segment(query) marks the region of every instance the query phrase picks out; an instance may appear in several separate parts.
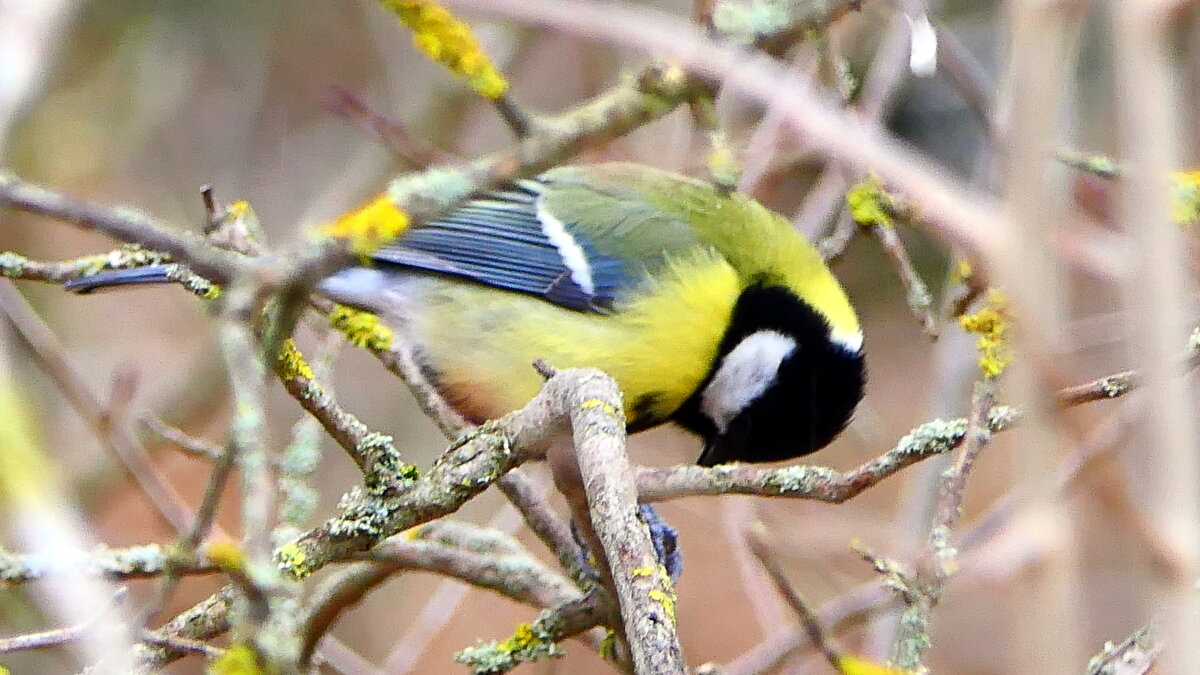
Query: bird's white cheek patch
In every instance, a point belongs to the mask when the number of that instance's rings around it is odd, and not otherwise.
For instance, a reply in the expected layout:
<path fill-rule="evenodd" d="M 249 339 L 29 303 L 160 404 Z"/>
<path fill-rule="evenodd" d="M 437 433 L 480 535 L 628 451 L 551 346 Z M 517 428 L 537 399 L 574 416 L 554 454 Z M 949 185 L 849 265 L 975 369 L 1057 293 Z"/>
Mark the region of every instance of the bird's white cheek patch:
<path fill-rule="evenodd" d="M 759 331 L 746 337 L 728 354 L 724 357 L 714 377 L 704 391 L 701 398 L 701 411 L 714 422 L 719 432 L 724 432 L 732 420 L 751 403 L 765 393 L 776 381 L 781 362 L 796 350 L 797 344 L 792 338 L 774 331 Z"/>

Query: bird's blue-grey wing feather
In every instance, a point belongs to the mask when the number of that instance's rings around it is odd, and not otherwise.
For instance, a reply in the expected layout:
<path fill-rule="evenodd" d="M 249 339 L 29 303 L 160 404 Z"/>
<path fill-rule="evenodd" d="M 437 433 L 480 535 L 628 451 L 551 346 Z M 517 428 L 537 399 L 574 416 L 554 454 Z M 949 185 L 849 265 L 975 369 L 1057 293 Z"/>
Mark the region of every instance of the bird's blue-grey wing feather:
<path fill-rule="evenodd" d="M 375 260 L 408 268 L 460 276 L 503 289 L 536 295 L 556 304 L 581 311 L 604 312 L 611 306 L 627 279 L 627 270 L 620 259 L 603 254 L 569 222 L 555 223 L 561 229 L 555 242 L 538 207 L 544 185 L 535 181 L 521 181 L 514 186 L 493 192 L 467 203 L 443 217 L 418 226 L 372 255 Z M 562 246 L 564 235 L 574 250 L 565 253 Z M 581 266 L 586 267 L 586 274 L 581 276 Z"/>

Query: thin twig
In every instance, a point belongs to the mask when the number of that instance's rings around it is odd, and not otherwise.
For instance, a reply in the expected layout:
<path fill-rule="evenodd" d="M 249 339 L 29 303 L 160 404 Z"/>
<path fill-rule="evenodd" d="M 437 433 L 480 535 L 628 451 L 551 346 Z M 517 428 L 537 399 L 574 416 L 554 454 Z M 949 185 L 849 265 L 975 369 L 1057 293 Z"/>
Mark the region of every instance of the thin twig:
<path fill-rule="evenodd" d="M 986 137 L 994 143 L 998 140 L 995 119 L 995 88 L 990 81 L 987 71 L 968 49 L 958 40 L 956 34 L 939 24 L 936 28 L 939 68 L 944 72 L 974 113 L 984 128 Z"/>
<path fill-rule="evenodd" d="M 426 168 L 431 166 L 452 164 L 461 161 L 456 156 L 441 150 L 412 133 L 401 121 L 388 117 L 373 110 L 355 93 L 343 87 L 333 85 L 327 89 L 324 105 L 332 114 L 347 120 L 402 160 L 417 168 Z"/>
<path fill-rule="evenodd" d="M 1069 407 L 1085 403 L 1110 399 L 1118 397 L 1137 386 L 1137 373 L 1133 371 L 1124 371 L 1106 376 L 1090 382 L 1060 390 L 1056 395 L 1056 400 L 1061 407 Z"/>
<path fill-rule="evenodd" d="M 189 454 L 210 461 L 216 461 L 222 456 L 224 449 L 221 445 L 205 439 L 194 437 L 178 428 L 164 422 L 161 418 L 154 416 L 147 416 L 138 420 L 142 427 L 164 440 L 168 441 Z"/>
<path fill-rule="evenodd" d="M 112 580 L 121 580 L 156 577 L 162 574 L 171 563 L 170 553 L 157 543 L 119 548 L 98 548 L 94 550 L 72 553 L 57 551 L 51 556 L 15 553 L 0 548 L 0 581 L 9 585 L 25 583 L 50 577 L 78 575 L 90 575 Z M 192 564 L 179 564 L 181 574 L 207 574 L 217 571 L 214 566 L 205 561 L 193 561 Z"/>
<path fill-rule="evenodd" d="M 1092 658 L 1087 665 L 1087 675 L 1144 675 L 1154 670 L 1164 648 L 1164 644 L 1157 634 L 1152 622 L 1139 628 L 1118 644 L 1106 643 L 1103 650 Z"/>
<path fill-rule="evenodd" d="M 822 253 L 827 260 L 838 259 L 858 230 L 844 215 L 845 190 L 856 180 L 856 174 L 840 163 L 825 168 L 792 220 L 800 230 L 815 241 L 819 240 Z M 908 27 L 903 15 L 897 11 L 893 15 L 863 82 L 859 115 L 865 124 L 878 124 L 889 108 L 900 86 L 905 82 L 908 73 L 907 62 L 909 46 Z M 829 237 L 822 236 L 835 209 L 842 213 L 835 222 L 836 226 Z"/>
<path fill-rule="evenodd" d="M 604 622 L 609 614 L 608 602 L 598 588 L 581 597 L 542 611 L 532 625 L 527 626 L 529 635 L 534 636 L 534 640 L 523 640 L 527 647 L 540 648 L 542 653 L 549 655 L 562 653 L 555 648 L 558 643 L 582 633 Z M 530 658 L 522 649 L 502 648 L 494 643 L 464 649 L 456 655 L 455 659 L 470 666 L 487 665 L 476 671 L 498 674 L 508 672 Z"/>
<path fill-rule="evenodd" d="M 520 513 L 529 527 L 556 557 L 562 567 L 577 581 L 583 579 L 585 574 L 581 568 L 582 552 L 572 536 L 568 525 L 551 507 L 533 481 L 524 474 L 521 469 L 513 469 L 496 483 L 498 487 Z"/>
<path fill-rule="evenodd" d="M 940 490 L 940 497 L 930 531 L 928 552 L 929 556 L 922 566 L 933 571 L 937 579 L 944 579 L 955 571 L 954 550 L 950 545 L 949 536 L 963 513 L 962 505 L 967 481 L 979 457 L 990 441 L 992 433 L 989 427 L 988 420 L 995 405 L 996 383 L 992 378 L 983 378 L 976 384 L 964 448 L 943 480 Z"/>
<path fill-rule="evenodd" d="M 915 269 L 906 248 L 893 227 L 876 223 L 870 226 L 871 233 L 881 244 L 893 262 L 905 291 L 906 302 L 927 336 L 931 339 L 938 339 L 937 319 L 935 315 L 933 298 L 927 286 Z"/>
<path fill-rule="evenodd" d="M 432 385 L 428 383 L 414 357 L 412 347 L 401 335 L 396 335 L 388 347 L 378 347 L 368 344 L 367 348 L 387 370 L 397 376 L 409 389 L 424 414 L 432 420 L 447 438 L 452 440 L 471 426 L 459 413 L 449 406 Z M 324 298 L 315 297 L 311 299 L 312 307 L 325 316 L 334 311 L 335 304 Z"/>
<path fill-rule="evenodd" d="M 223 651 L 204 642 L 176 636 L 169 636 L 153 631 L 143 631 L 139 639 L 146 644 L 180 651 L 199 654 L 208 659 L 214 659 L 222 655 Z"/>
<path fill-rule="evenodd" d="M 808 634 L 802 627 L 796 626 L 783 629 L 770 636 L 760 644 L 739 656 L 721 669 L 722 675 L 758 675 L 775 672 L 790 659 L 796 656 L 800 650 L 809 645 Z M 818 623 L 832 631 L 846 624 L 860 620 L 877 610 L 882 604 L 895 601 L 879 580 L 873 580 L 857 586 L 834 599 L 823 603 L 816 612 Z"/>
<path fill-rule="evenodd" d="M 302 664 L 309 659 L 317 643 L 337 618 L 374 588 L 401 571 L 418 570 L 437 573 L 458 579 L 476 587 L 492 590 L 521 603 L 537 607 L 548 607 L 580 597 L 572 585 L 525 553 L 505 554 L 477 552 L 426 540 L 401 541 L 392 540 L 372 550 L 368 556 L 371 561 L 350 566 L 322 584 L 310 599 L 298 633 L 302 636 L 301 649 Z"/>
<path fill-rule="evenodd" d="M 242 473 L 243 511 L 243 534 L 251 560 L 259 564 L 269 564 L 271 553 L 270 531 L 275 521 L 274 505 L 275 487 L 264 436 L 265 413 L 262 398 L 264 370 L 258 357 L 252 326 L 256 319 L 253 302 L 256 291 L 251 285 L 242 282 L 226 292 L 227 305 L 219 334 L 233 393 L 235 414 L 231 426 L 231 450 Z"/>
<path fill-rule="evenodd" d="M 498 114 L 516 137 L 521 138 L 529 137 L 536 129 L 537 119 L 514 100 L 510 90 L 492 101 Z"/>
<path fill-rule="evenodd" d="M 100 231 L 117 239 L 169 254 L 179 260 L 186 261 L 194 271 L 220 283 L 250 271 L 252 265 L 241 256 L 211 247 L 201 238 L 191 233 L 177 233 L 163 223 L 132 209 L 112 207 L 72 198 L 24 181 L 10 174 L 0 172 L 0 204 L 70 222 L 84 229 Z"/>
<path fill-rule="evenodd" d="M 70 361 L 65 350 L 53 333 L 10 282 L 0 279 L 0 310 L 16 335 L 29 350 L 33 357 L 95 433 L 120 460 L 167 523 L 177 531 L 184 531 L 192 515 L 183 499 L 155 468 L 141 445 L 125 425 L 112 424 L 104 404 L 88 383 L 88 379 L 81 374 Z"/>
<path fill-rule="evenodd" d="M 931 644 L 930 630 L 934 608 L 939 604 L 946 579 L 957 571 L 957 550 L 951 542 L 954 527 L 962 514 L 962 504 L 967 480 L 979 456 L 990 440 L 991 434 L 988 422 L 995 401 L 995 381 L 986 376 L 976 384 L 964 448 L 953 465 L 942 477 L 939 497 L 928 533 L 925 549 L 913 575 L 905 580 L 903 598 L 906 606 L 900 617 L 891 660 L 899 667 L 916 671 L 924 670 L 923 655 Z"/>
<path fill-rule="evenodd" d="M 407 470 L 391 437 L 372 431 L 353 414 L 343 408 L 312 375 L 291 367 L 285 370 L 277 369 L 280 380 L 286 390 L 325 430 L 348 454 L 365 476 L 375 476 Z M 301 359 L 298 350 L 293 358 Z"/>
<path fill-rule="evenodd" d="M 82 639 L 101 624 L 109 615 L 112 609 L 124 602 L 128 592 L 122 587 L 113 597 L 108 604 L 98 611 L 94 617 L 77 625 L 58 629 L 3 638 L 0 638 L 0 654 L 58 646 L 71 642 Z"/>
<path fill-rule="evenodd" d="M 796 465 L 773 469 L 760 469 L 745 465 L 733 465 L 710 468 L 687 466 L 664 468 L 641 468 L 638 472 L 639 494 L 644 501 L 659 501 L 687 496 L 710 494 L 749 494 L 808 499 L 836 503 L 844 502 L 914 463 L 949 451 L 961 444 L 966 436 L 969 420 L 961 418 L 949 421 L 936 420 L 919 426 L 899 441 L 892 449 L 852 470 L 845 472 L 818 466 Z M 1020 414 L 1016 409 L 997 405 L 988 420 L 991 431 L 1005 431 L 1018 421 Z"/>
<path fill-rule="evenodd" d="M 460 614 L 459 609 L 471 588 L 448 578 L 441 581 L 419 611 L 415 613 L 409 629 L 392 647 L 382 663 L 383 669 L 389 672 L 409 672 L 416 668 L 422 657 L 434 641 L 451 621 Z M 525 551 L 513 540 L 512 547 L 501 545 L 508 538 L 495 538 L 491 541 L 499 545 L 490 547 L 471 546 L 465 536 L 448 536 L 453 528 L 446 527 L 451 521 L 443 519 L 422 528 L 423 533 L 427 530 L 435 530 L 432 536 L 451 545 L 510 554 Z M 510 534 L 516 530 L 520 523 L 519 513 L 514 506 L 506 505 L 500 508 L 487 523 L 489 529 Z M 478 537 L 471 537 L 470 541 L 478 545 Z"/>
<path fill-rule="evenodd" d="M 146 626 L 155 618 L 168 603 L 176 588 L 186 567 L 183 562 L 195 557 L 199 546 L 212 528 L 216 517 L 222 493 L 234 468 L 236 456 L 232 447 L 226 447 L 215 460 L 200 503 L 193 521 L 186 532 L 182 534 L 176 547 L 175 555 L 167 559 L 164 569 L 165 575 L 156 588 L 154 595 L 142 610 L 139 625 Z"/>
<path fill-rule="evenodd" d="M 315 661 L 322 661 L 328 666 L 342 675 L 385 675 L 388 671 L 376 667 L 356 651 L 352 649 L 344 642 L 330 635 L 326 634 L 319 644 L 316 653 Z"/>
<path fill-rule="evenodd" d="M 760 521 L 752 524 L 746 531 L 746 541 L 755 557 L 768 574 L 780 594 L 795 613 L 806 633 L 811 644 L 816 647 L 835 670 L 841 671 L 840 652 L 826 635 L 818 616 L 792 586 L 782 568 L 771 554 L 765 539 L 765 527 Z"/>

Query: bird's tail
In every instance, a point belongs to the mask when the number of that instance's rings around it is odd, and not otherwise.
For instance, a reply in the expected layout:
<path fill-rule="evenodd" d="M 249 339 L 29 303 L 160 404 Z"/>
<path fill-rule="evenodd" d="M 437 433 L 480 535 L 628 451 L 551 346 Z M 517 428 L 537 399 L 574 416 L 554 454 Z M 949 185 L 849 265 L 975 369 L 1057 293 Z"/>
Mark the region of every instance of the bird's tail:
<path fill-rule="evenodd" d="M 132 285 L 155 284 L 162 284 L 171 282 L 169 265 L 155 265 L 122 270 L 107 271 L 65 282 L 62 288 L 80 294 L 90 293 L 95 291 Z"/>

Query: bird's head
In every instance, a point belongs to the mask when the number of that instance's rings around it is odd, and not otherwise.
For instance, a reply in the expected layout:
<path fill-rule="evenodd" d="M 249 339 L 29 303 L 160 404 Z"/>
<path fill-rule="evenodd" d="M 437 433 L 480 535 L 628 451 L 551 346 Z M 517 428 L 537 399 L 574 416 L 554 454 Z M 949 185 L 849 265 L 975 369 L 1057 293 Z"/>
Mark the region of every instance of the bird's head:
<path fill-rule="evenodd" d="M 741 294 L 708 377 L 676 415 L 677 422 L 702 436 L 706 445 L 697 463 L 707 466 L 730 462 L 764 462 L 784 460 L 811 453 L 829 444 L 847 424 L 863 394 L 865 378 L 861 333 L 836 333 L 821 312 L 782 286 L 752 285 Z"/>

